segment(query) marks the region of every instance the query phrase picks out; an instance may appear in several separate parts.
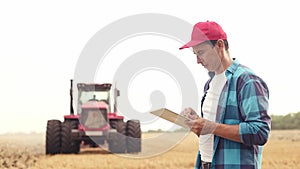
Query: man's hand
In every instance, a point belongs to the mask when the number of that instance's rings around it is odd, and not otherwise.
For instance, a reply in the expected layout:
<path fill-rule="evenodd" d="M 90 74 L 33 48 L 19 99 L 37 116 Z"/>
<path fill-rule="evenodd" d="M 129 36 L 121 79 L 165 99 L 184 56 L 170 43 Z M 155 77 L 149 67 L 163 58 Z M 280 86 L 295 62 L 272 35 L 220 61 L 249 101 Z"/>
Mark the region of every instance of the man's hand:
<path fill-rule="evenodd" d="M 189 129 L 193 132 L 199 137 L 200 135 L 213 134 L 216 129 L 217 128 L 219 124 L 202 118 L 198 118 L 200 119 L 191 120 L 186 122 L 186 124 L 191 128 Z"/>
<path fill-rule="evenodd" d="M 190 130 L 195 133 L 199 138 L 200 135 L 213 134 L 214 134 L 227 139 L 241 143 L 239 132 L 239 124 L 235 125 L 222 124 L 213 122 L 199 117 L 195 111 L 191 108 L 185 108 L 180 114 L 193 120 L 187 121 L 186 122 L 187 126 L 189 126 Z"/>
<path fill-rule="evenodd" d="M 180 115 L 184 115 L 183 116 L 193 120 L 198 119 L 200 118 L 195 111 L 191 108 L 186 108 L 182 111 L 181 111 Z"/>
<path fill-rule="evenodd" d="M 214 132 L 218 125 L 218 123 L 213 122 L 199 117 L 195 111 L 191 108 L 185 108 L 180 114 L 192 120 L 186 122 L 186 123 L 189 127 L 192 132 L 193 132 L 198 136 L 202 135 L 211 134 Z"/>

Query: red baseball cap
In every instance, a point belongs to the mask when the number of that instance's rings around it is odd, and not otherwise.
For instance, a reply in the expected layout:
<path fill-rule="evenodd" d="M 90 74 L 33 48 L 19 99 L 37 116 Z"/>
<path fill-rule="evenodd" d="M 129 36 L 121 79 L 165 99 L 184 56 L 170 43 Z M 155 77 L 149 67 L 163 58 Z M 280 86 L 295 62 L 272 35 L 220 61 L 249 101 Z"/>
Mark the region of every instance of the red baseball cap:
<path fill-rule="evenodd" d="M 186 48 L 192 47 L 197 45 L 205 41 L 210 40 L 218 40 L 220 39 L 225 40 L 227 39 L 227 35 L 226 34 L 223 30 L 221 26 L 217 23 L 212 21 L 207 21 L 205 22 L 198 22 L 198 23 L 194 25 L 193 30 L 191 36 L 191 40 L 183 46 L 179 48 L 180 50 Z"/>

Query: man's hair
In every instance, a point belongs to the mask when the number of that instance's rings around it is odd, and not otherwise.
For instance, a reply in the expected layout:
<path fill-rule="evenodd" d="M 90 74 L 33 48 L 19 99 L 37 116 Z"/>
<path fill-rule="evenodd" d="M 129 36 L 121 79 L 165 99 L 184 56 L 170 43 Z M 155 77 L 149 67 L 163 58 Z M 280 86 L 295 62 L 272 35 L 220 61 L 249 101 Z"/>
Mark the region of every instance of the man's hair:
<path fill-rule="evenodd" d="M 215 46 L 217 42 L 217 40 L 207 40 L 209 41 L 205 41 L 207 42 L 213 46 Z M 227 40 L 225 39 L 226 40 L 222 40 L 224 41 L 225 49 L 226 50 L 230 49 L 229 48 L 229 45 Z"/>

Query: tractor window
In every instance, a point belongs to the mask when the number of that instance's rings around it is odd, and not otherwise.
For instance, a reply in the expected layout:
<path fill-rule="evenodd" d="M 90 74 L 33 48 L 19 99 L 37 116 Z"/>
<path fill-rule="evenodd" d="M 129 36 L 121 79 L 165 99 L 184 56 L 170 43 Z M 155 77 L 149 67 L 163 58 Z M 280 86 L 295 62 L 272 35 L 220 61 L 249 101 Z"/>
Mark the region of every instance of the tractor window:
<path fill-rule="evenodd" d="M 106 100 L 108 101 L 109 96 L 109 92 L 107 91 L 85 91 L 83 92 L 82 92 L 79 100 L 81 104 L 85 103 L 91 100 L 99 101 L 102 100 Z"/>

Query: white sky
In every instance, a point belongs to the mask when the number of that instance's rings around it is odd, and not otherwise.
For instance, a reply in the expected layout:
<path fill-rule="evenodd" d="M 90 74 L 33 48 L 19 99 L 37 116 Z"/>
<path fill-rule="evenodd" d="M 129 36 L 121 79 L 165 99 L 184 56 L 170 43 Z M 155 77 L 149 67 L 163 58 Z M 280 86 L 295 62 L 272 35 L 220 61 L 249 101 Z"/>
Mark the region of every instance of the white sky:
<path fill-rule="evenodd" d="M 207 1 L 195 0 L 190 1 L 160 0 L 142 1 L 138 0 L 116 1 L 79 1 L 75 0 L 65 1 L 16 1 L 0 1 L 0 88 L 1 92 L 0 103 L 1 124 L 0 133 L 11 132 L 44 132 L 47 120 L 53 118 L 62 120 L 63 116 L 69 113 L 69 81 L 73 76 L 78 57 L 89 39 L 98 31 L 109 24 L 121 18 L 135 14 L 146 13 L 159 13 L 171 15 L 187 21 L 193 24 L 199 21 L 213 20 L 219 23 L 227 33 L 232 57 L 236 57 L 240 62 L 251 68 L 267 82 L 270 90 L 270 114 L 284 114 L 300 111 L 299 96 L 300 92 L 299 67 L 299 52 L 298 41 L 300 37 L 299 11 L 297 1 L 293 0 L 267 0 L 263 1 L 255 0 L 250 1 L 224 0 Z M 159 49 L 181 55 L 187 55 L 183 62 L 189 65 L 199 79 L 198 83 L 202 85 L 207 78 L 204 68 L 197 64 L 191 51 L 177 52 L 178 46 L 170 40 L 162 40 L 158 43 L 168 42 L 170 46 L 160 45 Z M 142 81 L 149 78 L 151 72 L 139 75 L 132 84 L 131 89 L 135 86 L 137 91 L 141 89 Z M 170 101 L 168 95 L 171 91 L 162 86 L 166 91 L 167 104 L 177 110 L 181 106 L 176 105 L 178 100 Z M 171 78 L 167 78 L 154 72 L 154 75 L 171 83 L 177 96 L 179 91 Z M 132 106 L 143 112 L 141 104 L 147 107 L 148 100 L 139 102 L 132 100 Z M 139 43 L 142 50 L 148 49 L 145 45 L 140 45 L 142 40 L 136 39 L 130 43 Z M 147 40 L 154 41 L 156 37 L 143 37 Z M 131 96 L 138 97 L 134 91 Z M 139 52 L 138 48 L 133 52 Z"/>

